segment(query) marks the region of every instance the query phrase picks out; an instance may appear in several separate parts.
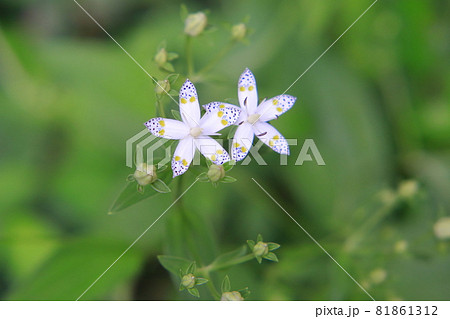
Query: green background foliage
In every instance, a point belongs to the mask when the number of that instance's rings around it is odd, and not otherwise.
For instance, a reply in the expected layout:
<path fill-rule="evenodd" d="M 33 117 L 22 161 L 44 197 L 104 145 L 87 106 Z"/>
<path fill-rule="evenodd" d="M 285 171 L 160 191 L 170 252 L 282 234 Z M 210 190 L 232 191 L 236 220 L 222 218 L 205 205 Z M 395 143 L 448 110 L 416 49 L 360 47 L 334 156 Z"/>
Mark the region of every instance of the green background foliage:
<path fill-rule="evenodd" d="M 249 300 L 368 300 L 368 296 L 281 210 L 251 181 L 254 177 L 357 280 L 378 300 L 450 299 L 450 242 L 437 238 L 432 229 L 439 218 L 450 215 L 450 134 L 449 1 L 380 0 L 329 52 L 286 93 L 299 97 L 294 107 L 273 124 L 288 138 L 298 138 L 299 146 L 292 146 L 288 166 L 279 166 L 279 155 L 264 147 L 263 154 L 268 166 L 238 166 L 230 173 L 239 181 L 214 187 L 207 183 L 197 183 L 183 198 L 184 207 L 175 206 L 83 296 L 83 300 L 187 300 L 196 299 L 178 290 L 179 282 L 158 263 L 157 255 L 168 253 L 191 260 L 194 248 L 201 262 L 209 263 L 222 253 L 238 248 L 261 232 L 265 240 L 282 244 L 277 251 L 279 263 L 252 261 L 219 273 L 213 280 L 218 288 L 227 273 L 233 289 L 250 288 Z M 72 1 L 3 1 L 0 6 L 0 298 L 4 300 L 75 300 L 173 201 L 175 194 L 160 194 L 112 216 L 106 213 L 133 170 L 125 166 L 125 141 L 144 128 L 142 123 L 156 115 L 154 84 Z M 231 26 L 248 18 L 249 42 L 237 44 L 205 75 L 194 80 L 201 103 L 236 98 L 236 81 L 245 67 L 251 68 L 257 80 L 260 99 L 280 94 L 370 5 L 371 1 L 330 0 L 310 1 L 186 1 L 189 12 L 209 9 L 208 20 L 213 30 L 192 40 L 195 68 L 200 68 L 227 45 Z M 180 2 L 174 1 L 82 0 L 81 4 L 157 79 L 165 77 L 152 60 L 158 46 L 166 40 L 167 50 L 181 56 L 172 62 L 177 72 L 186 73 Z M 319 166 L 314 162 L 294 165 L 304 140 L 313 138 L 327 166 Z M 210 299 L 205 284 L 199 287 L 201 299 Z M 192 181 L 195 173 L 186 174 Z"/>

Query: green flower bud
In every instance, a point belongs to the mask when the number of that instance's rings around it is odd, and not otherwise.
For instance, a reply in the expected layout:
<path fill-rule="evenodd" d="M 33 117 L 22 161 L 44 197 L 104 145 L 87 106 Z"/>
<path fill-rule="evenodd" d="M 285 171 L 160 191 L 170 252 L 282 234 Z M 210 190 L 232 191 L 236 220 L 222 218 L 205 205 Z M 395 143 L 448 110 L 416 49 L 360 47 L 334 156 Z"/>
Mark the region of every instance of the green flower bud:
<path fill-rule="evenodd" d="M 144 186 L 145 186 L 152 183 L 157 180 L 156 167 L 157 166 L 151 165 L 147 165 L 146 163 L 142 163 L 137 165 L 136 171 L 134 172 L 133 176 L 139 185 Z"/>
<path fill-rule="evenodd" d="M 165 48 L 161 48 L 157 53 L 154 58 L 155 61 L 159 67 L 162 67 L 168 60 L 168 54 Z"/>
<path fill-rule="evenodd" d="M 161 95 L 163 95 L 170 91 L 171 87 L 169 80 L 162 80 L 158 81 L 155 87 L 155 90 L 156 94 Z"/>
<path fill-rule="evenodd" d="M 219 181 L 220 180 L 224 177 L 225 177 L 225 171 L 222 165 L 220 165 L 212 164 L 209 168 L 207 175 L 210 181 L 215 182 Z"/>
<path fill-rule="evenodd" d="M 401 182 L 398 188 L 398 192 L 399 196 L 406 199 L 410 199 L 414 197 L 418 192 L 419 188 L 417 181 L 411 180 L 408 180 Z"/>
<path fill-rule="evenodd" d="M 243 23 L 241 23 L 233 26 L 231 31 L 232 35 L 232 39 L 235 40 L 239 41 L 245 38 L 245 37 L 247 33 L 247 28 L 245 24 Z"/>
<path fill-rule="evenodd" d="M 192 274 L 188 274 L 183 276 L 181 281 L 181 285 L 187 289 L 190 289 L 194 287 L 195 285 L 195 276 Z"/>
<path fill-rule="evenodd" d="M 257 257 L 261 257 L 267 255 L 269 251 L 268 244 L 260 241 L 253 247 L 253 254 Z"/>
<path fill-rule="evenodd" d="M 238 291 L 233 291 L 231 292 L 224 292 L 221 297 L 221 301 L 243 301 L 244 299 Z"/>
<path fill-rule="evenodd" d="M 184 31 L 187 35 L 195 37 L 202 33 L 205 28 L 207 24 L 207 17 L 203 12 L 199 12 L 197 13 L 188 15 L 185 21 L 185 27 Z"/>

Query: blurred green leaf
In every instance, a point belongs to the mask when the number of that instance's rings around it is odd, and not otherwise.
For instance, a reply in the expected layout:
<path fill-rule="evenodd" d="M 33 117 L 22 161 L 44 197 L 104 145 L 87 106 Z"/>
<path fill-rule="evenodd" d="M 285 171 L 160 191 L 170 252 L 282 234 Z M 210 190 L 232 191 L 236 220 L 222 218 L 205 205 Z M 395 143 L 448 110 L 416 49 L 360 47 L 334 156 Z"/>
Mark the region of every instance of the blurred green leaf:
<path fill-rule="evenodd" d="M 176 276 L 178 276 L 180 272 L 180 268 L 183 271 L 188 269 L 193 263 L 193 262 L 186 259 L 180 257 L 163 255 L 160 255 L 157 257 L 162 266 L 167 270 Z"/>

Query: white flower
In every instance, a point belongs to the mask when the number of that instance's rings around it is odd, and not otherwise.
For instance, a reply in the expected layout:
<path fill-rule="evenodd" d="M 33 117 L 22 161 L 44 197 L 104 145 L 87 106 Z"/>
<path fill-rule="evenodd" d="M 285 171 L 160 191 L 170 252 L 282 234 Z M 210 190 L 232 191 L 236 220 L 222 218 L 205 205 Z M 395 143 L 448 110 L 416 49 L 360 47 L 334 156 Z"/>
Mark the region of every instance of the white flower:
<path fill-rule="evenodd" d="M 236 123 L 239 125 L 236 131 L 231 148 L 231 156 L 233 160 L 239 161 L 245 158 L 251 147 L 255 135 L 263 142 L 273 150 L 281 154 L 289 155 L 289 148 L 286 139 L 271 125 L 266 122 L 279 118 L 277 117 L 289 110 L 295 103 L 296 97 L 284 94 L 265 100 L 258 106 L 258 97 L 256 83 L 254 76 L 247 67 L 238 80 L 238 97 L 242 112 Z M 225 107 L 233 107 L 233 105 L 217 102 L 213 102 L 203 106 L 208 112 L 215 112 L 220 104 Z"/>
<path fill-rule="evenodd" d="M 240 109 L 234 106 L 219 108 L 207 113 L 200 119 L 200 108 L 197 93 L 193 84 L 187 79 L 180 89 L 179 100 L 179 104 L 182 121 L 162 118 L 153 118 L 146 122 L 145 125 L 153 135 L 164 138 L 180 140 L 173 157 L 172 163 L 173 177 L 180 175 L 186 172 L 193 158 L 196 149 L 198 149 L 203 155 L 214 163 L 220 165 L 231 160 L 225 149 L 215 140 L 208 136 L 215 135 L 219 131 L 224 128 L 235 123 L 240 114 Z"/>

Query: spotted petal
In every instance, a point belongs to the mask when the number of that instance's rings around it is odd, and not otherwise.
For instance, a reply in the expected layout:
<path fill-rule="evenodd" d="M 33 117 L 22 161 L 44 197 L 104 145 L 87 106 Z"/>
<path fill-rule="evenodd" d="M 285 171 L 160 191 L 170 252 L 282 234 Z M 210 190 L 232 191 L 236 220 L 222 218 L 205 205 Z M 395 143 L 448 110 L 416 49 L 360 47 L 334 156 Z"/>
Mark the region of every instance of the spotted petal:
<path fill-rule="evenodd" d="M 203 130 L 203 135 L 210 135 L 215 133 L 219 131 L 228 126 L 235 124 L 242 110 L 236 106 L 229 104 L 224 104 L 217 102 L 212 102 L 207 105 L 206 109 L 208 109 L 207 113 L 204 115 L 200 121 L 200 126 Z M 213 105 L 215 103 L 218 105 Z"/>
<path fill-rule="evenodd" d="M 187 79 L 180 89 L 179 100 L 180 112 L 183 120 L 187 125 L 191 127 L 195 127 L 199 126 L 200 118 L 200 108 L 196 89 L 192 82 Z"/>
<path fill-rule="evenodd" d="M 246 157 L 252 145 L 253 140 L 254 136 L 253 128 L 251 124 L 247 122 L 245 122 L 239 125 L 235 133 L 231 149 L 231 156 L 234 161 L 240 161 Z"/>
<path fill-rule="evenodd" d="M 174 153 L 174 158 L 173 156 L 172 163 L 173 177 L 178 176 L 184 174 L 188 170 L 189 166 L 192 161 L 195 151 L 194 139 L 190 135 L 180 140 Z"/>
<path fill-rule="evenodd" d="M 255 113 L 258 103 L 258 97 L 255 77 L 247 67 L 241 75 L 238 82 L 238 95 L 240 106 L 247 111 L 248 114 L 252 114 Z"/>
<path fill-rule="evenodd" d="M 261 115 L 260 121 L 265 122 L 278 118 L 282 114 L 289 110 L 294 104 L 297 98 L 289 95 L 280 95 L 263 102 L 259 105 L 256 112 Z"/>
<path fill-rule="evenodd" d="M 152 134 L 158 137 L 161 137 L 169 139 L 181 139 L 189 134 L 189 130 L 188 126 L 184 123 L 180 121 L 158 117 L 159 118 L 153 118 L 148 121 L 144 124 Z"/>
<path fill-rule="evenodd" d="M 287 142 L 285 138 L 271 125 L 267 123 L 263 122 L 256 122 L 253 126 L 254 133 L 258 136 L 260 140 L 276 152 L 282 154 L 289 155 L 289 147 Z"/>
<path fill-rule="evenodd" d="M 221 165 L 230 160 L 229 156 L 225 149 L 215 140 L 210 137 L 206 136 L 202 136 L 195 139 L 195 145 L 204 156 L 212 161 L 214 164 Z"/>

